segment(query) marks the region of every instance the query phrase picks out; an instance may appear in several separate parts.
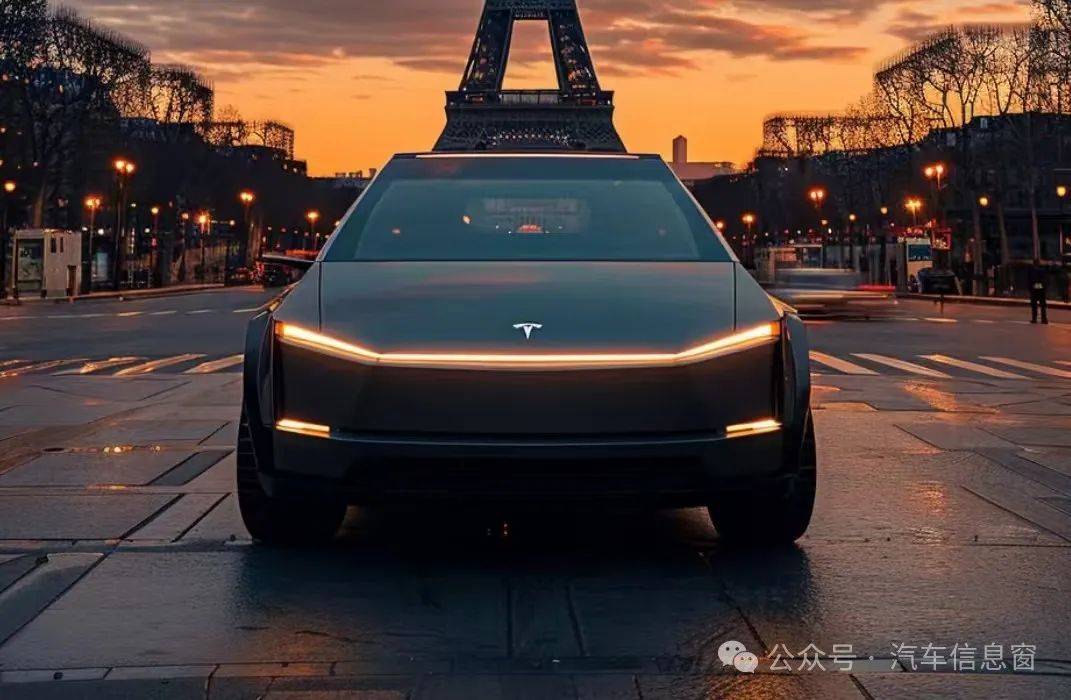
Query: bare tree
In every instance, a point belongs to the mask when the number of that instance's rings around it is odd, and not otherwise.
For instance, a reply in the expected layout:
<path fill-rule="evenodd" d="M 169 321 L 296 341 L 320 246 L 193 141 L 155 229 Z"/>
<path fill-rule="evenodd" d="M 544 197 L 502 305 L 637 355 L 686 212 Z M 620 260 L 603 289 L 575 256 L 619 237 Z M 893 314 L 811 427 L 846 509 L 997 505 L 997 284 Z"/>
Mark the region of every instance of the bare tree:
<path fill-rule="evenodd" d="M 28 159 L 34 165 L 36 194 L 32 215 L 33 225 L 43 225 L 47 205 L 55 201 L 60 193 L 69 188 L 71 175 L 87 122 L 116 118 L 117 110 L 111 96 L 123 93 L 122 86 L 142 79 L 149 66 L 147 49 L 115 33 L 97 28 L 71 10 L 60 9 L 46 19 L 42 39 L 29 63 L 29 76 L 20 92 L 19 100 L 23 118 L 27 124 Z"/>

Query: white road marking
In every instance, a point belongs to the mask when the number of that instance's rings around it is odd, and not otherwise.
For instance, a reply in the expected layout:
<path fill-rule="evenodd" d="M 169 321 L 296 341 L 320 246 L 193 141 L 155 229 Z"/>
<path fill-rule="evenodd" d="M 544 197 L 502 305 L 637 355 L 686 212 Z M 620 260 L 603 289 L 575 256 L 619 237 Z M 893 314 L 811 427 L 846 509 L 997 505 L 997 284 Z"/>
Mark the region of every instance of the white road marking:
<path fill-rule="evenodd" d="M 257 312 L 261 309 L 259 308 L 242 309 L 238 309 L 233 311 L 234 314 L 240 314 L 253 313 Z"/>
<path fill-rule="evenodd" d="M 859 353 L 851 353 L 856 357 L 911 373 L 934 378 L 947 379 L 951 379 L 951 376 L 945 373 L 902 360 L 877 354 Z"/>
<path fill-rule="evenodd" d="M 164 316 L 173 315 L 177 314 L 177 310 L 168 310 L 166 311 L 161 311 L 155 312 L 148 314 L 151 316 Z"/>
<path fill-rule="evenodd" d="M 208 374 L 224 370 L 242 363 L 245 356 L 240 354 L 218 360 L 206 362 L 188 370 L 183 374 Z"/>
<path fill-rule="evenodd" d="M 983 324 L 990 325 L 998 323 L 993 320 L 985 319 L 975 319 L 971 321 L 976 324 Z"/>
<path fill-rule="evenodd" d="M 117 317 L 124 318 L 135 317 L 140 316 L 145 313 L 141 311 L 132 311 L 130 312 L 124 312 L 117 314 Z"/>
<path fill-rule="evenodd" d="M 0 378 L 6 377 L 17 376 L 27 373 L 47 370 L 62 366 L 86 361 L 84 357 L 71 359 L 57 360 L 44 362 L 18 367 L 4 371 L 0 371 Z"/>
<path fill-rule="evenodd" d="M 199 309 L 201 310 L 196 310 L 188 312 L 187 311 L 188 315 L 198 315 L 214 313 L 214 309 Z"/>
<path fill-rule="evenodd" d="M 1043 374 L 1067 379 L 1071 379 L 1071 371 L 1058 369 L 1044 365 L 1017 360 L 1009 358 L 986 356 L 981 358 L 985 360 Z"/>
<path fill-rule="evenodd" d="M 1059 364 L 1067 366 L 1071 366 L 1071 361 L 1057 361 L 1057 364 Z"/>
<path fill-rule="evenodd" d="M 810 357 L 812 361 L 847 374 L 858 375 L 877 375 L 877 372 L 845 360 L 823 353 L 811 350 Z"/>
<path fill-rule="evenodd" d="M 27 360 L 19 359 L 10 359 L 8 360 L 0 361 L 0 368 L 8 367 L 28 362 Z"/>
<path fill-rule="evenodd" d="M 185 354 L 159 359 L 130 367 L 120 370 L 113 375 L 117 377 L 124 376 L 131 376 L 148 374 L 160 369 L 203 358 L 205 354 Z"/>
<path fill-rule="evenodd" d="M 923 320 L 929 322 L 936 323 L 953 324 L 958 323 L 958 319 L 953 319 L 941 317 L 928 317 Z"/>
<path fill-rule="evenodd" d="M 919 355 L 924 359 L 937 363 L 944 364 L 989 376 L 1006 379 L 1023 380 L 1028 378 L 1024 376 L 972 362 L 938 354 L 934 355 Z"/>
<path fill-rule="evenodd" d="M 117 357 L 104 360 L 87 362 L 80 368 L 74 368 L 55 373 L 53 376 L 85 375 L 120 366 L 143 361 L 147 358 L 139 357 Z"/>

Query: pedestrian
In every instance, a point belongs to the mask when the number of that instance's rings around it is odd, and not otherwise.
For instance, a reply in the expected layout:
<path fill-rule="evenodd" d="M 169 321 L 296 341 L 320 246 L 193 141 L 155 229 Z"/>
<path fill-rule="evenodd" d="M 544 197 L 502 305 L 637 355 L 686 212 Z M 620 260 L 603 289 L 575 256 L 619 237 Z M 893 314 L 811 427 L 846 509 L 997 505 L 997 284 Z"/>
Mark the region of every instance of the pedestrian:
<path fill-rule="evenodd" d="M 1041 324 L 1048 324 L 1047 313 L 1047 303 L 1045 278 L 1046 270 L 1036 260 L 1034 264 L 1030 269 L 1028 281 L 1029 283 L 1031 311 L 1032 318 L 1030 322 L 1034 324 L 1038 323 L 1038 312 L 1040 306 Z"/>

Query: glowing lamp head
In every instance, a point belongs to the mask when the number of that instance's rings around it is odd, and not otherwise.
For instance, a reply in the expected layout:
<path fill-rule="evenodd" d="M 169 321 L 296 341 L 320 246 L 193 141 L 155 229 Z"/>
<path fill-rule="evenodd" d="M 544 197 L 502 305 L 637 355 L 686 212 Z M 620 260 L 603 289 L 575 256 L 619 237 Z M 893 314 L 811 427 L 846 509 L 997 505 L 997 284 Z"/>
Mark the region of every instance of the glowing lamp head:
<path fill-rule="evenodd" d="M 1068 192 L 1068 188 L 1063 185 L 1059 185 L 1056 189 L 1056 193 L 1058 197 L 1063 198 L 1067 196 Z"/>
<path fill-rule="evenodd" d="M 886 206 L 882 206 L 880 209 L 881 214 L 884 216 L 888 214 L 890 209 Z"/>
<path fill-rule="evenodd" d="M 16 189 L 17 185 L 14 181 L 6 181 L 3 185 L 4 191 L 9 194 L 13 193 Z"/>
<path fill-rule="evenodd" d="M 248 205 L 252 204 L 255 200 L 255 196 L 252 192 L 246 191 L 242 191 L 239 196 L 240 200 L 243 204 Z"/>
<path fill-rule="evenodd" d="M 742 220 L 745 224 L 750 225 L 755 222 L 756 218 L 752 213 L 748 213 L 743 215 Z"/>
<path fill-rule="evenodd" d="M 307 212 L 306 216 L 309 221 L 313 223 L 317 222 L 320 217 L 320 212 L 313 210 L 308 212 Z"/>
<path fill-rule="evenodd" d="M 978 201 L 979 205 L 984 208 L 989 206 L 990 202 L 989 198 L 986 196 L 981 196 Z"/>
<path fill-rule="evenodd" d="M 158 216 L 160 212 L 160 208 L 157 206 L 153 206 L 150 211 L 153 215 L 154 216 Z"/>

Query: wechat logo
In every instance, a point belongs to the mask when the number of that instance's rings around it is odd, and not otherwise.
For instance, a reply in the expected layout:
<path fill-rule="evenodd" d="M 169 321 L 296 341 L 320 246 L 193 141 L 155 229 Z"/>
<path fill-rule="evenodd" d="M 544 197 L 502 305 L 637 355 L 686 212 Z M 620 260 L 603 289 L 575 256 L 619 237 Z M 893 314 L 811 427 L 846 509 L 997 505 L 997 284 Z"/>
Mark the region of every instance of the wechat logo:
<path fill-rule="evenodd" d="M 745 673 L 754 673 L 758 666 L 758 658 L 755 654 L 748 652 L 742 643 L 735 641 L 729 641 L 722 644 L 718 652 L 718 656 L 724 666 L 733 666 L 738 672 Z"/>

